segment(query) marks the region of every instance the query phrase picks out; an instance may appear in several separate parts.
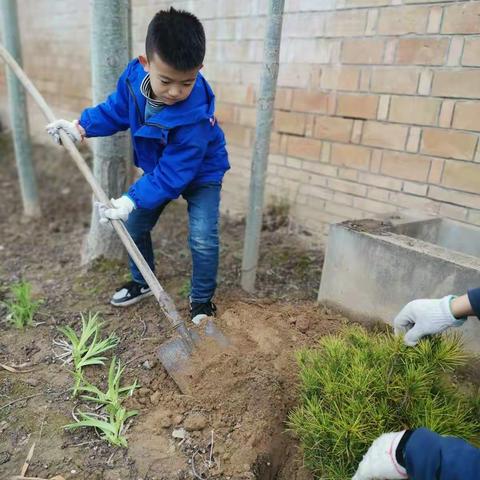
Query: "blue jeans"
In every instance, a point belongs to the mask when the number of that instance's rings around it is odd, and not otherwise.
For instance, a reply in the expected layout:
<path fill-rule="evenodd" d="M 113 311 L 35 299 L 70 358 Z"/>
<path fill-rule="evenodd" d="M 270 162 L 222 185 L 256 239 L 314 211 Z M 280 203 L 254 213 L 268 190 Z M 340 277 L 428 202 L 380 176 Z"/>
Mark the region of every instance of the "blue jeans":
<path fill-rule="evenodd" d="M 188 240 L 192 256 L 191 297 L 192 302 L 207 303 L 213 296 L 216 288 L 219 257 L 219 210 L 221 183 L 209 183 L 186 189 L 182 195 L 188 204 L 189 224 L 189 233 Z M 151 232 L 168 202 L 154 209 L 136 209 L 130 214 L 126 223 L 126 228 L 152 270 L 155 271 Z M 133 281 L 146 285 L 144 278 L 129 256 L 129 265 Z"/>

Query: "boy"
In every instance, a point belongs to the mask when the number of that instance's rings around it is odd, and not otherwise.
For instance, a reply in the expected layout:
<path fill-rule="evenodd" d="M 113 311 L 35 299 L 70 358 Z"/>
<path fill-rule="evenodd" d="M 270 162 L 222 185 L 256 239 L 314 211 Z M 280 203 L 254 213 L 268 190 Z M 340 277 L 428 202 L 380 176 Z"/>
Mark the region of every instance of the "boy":
<path fill-rule="evenodd" d="M 172 9 L 156 13 L 149 25 L 146 38 L 146 54 L 130 62 L 118 81 L 117 90 L 109 96 L 105 102 L 83 111 L 79 120 L 71 122 L 58 120 L 46 126 L 48 133 L 59 143 L 59 129 L 63 129 L 76 143 L 85 137 L 106 136 L 130 128 L 133 145 L 135 165 L 143 170 L 144 175 L 132 185 L 124 195 L 111 201 L 113 208 L 101 208 L 104 223 L 111 219 L 121 219 L 152 270 L 154 271 L 154 257 L 150 233 L 163 210 L 170 201 L 182 195 L 188 203 L 189 225 L 189 245 L 191 250 L 193 267 L 191 282 L 190 311 L 192 321 L 197 324 L 205 317 L 214 315 L 216 308 L 212 300 L 215 291 L 219 257 L 219 242 L 218 225 L 221 182 L 229 166 L 224 135 L 214 118 L 214 93 L 199 71 L 202 67 L 205 53 L 205 36 L 203 26 L 195 16 L 185 11 Z M 110 304 L 119 307 L 132 305 L 152 293 L 130 257 L 129 262 L 132 280 L 116 290 Z"/>

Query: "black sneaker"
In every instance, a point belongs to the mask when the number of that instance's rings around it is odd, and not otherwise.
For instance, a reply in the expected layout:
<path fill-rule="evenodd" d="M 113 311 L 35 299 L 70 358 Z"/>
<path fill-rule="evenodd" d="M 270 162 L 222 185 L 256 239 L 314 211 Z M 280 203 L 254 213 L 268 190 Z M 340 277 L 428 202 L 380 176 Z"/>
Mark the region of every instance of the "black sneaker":
<path fill-rule="evenodd" d="M 119 307 L 123 307 L 131 305 L 138 302 L 144 298 L 153 294 L 148 286 L 142 285 L 134 281 L 130 281 L 125 284 L 116 290 L 116 293 L 113 295 L 110 303 L 114 306 Z"/>
<path fill-rule="evenodd" d="M 199 325 L 203 319 L 208 317 L 215 316 L 217 309 L 216 305 L 211 301 L 204 303 L 190 302 L 190 313 L 191 319 L 194 324 Z"/>

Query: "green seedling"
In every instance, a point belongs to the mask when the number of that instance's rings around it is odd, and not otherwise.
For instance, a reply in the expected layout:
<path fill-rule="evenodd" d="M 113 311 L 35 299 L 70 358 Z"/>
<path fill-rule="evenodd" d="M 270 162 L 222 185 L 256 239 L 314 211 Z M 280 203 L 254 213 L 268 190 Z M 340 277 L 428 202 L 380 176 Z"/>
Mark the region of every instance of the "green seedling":
<path fill-rule="evenodd" d="M 101 437 L 111 444 L 117 446 L 128 447 L 127 441 L 124 435 L 125 429 L 125 423 L 129 418 L 138 414 L 138 411 L 128 411 L 123 407 L 121 407 L 112 414 L 103 418 L 100 416 L 89 413 L 79 412 L 80 419 L 74 423 L 66 425 L 65 428 L 70 430 L 88 427 L 98 429 L 101 433 Z"/>
<path fill-rule="evenodd" d="M 474 394 L 462 393 L 455 384 L 454 376 L 457 369 L 470 360 L 463 350 L 458 336 L 436 337 L 424 339 L 414 348 L 404 346 L 402 340 L 389 333 L 370 333 L 358 326 L 343 328 L 340 334 L 323 337 L 316 349 L 304 349 L 297 353 L 297 360 L 300 366 L 301 394 L 301 403 L 289 416 L 289 425 L 301 440 L 306 464 L 312 471 L 315 477 L 336 480 L 351 478 L 361 459 L 374 439 L 383 433 L 424 426 L 440 434 L 462 437 L 476 445 L 480 445 L 480 423 L 477 406 L 479 402 L 472 398 Z"/>
<path fill-rule="evenodd" d="M 38 300 L 36 301 L 32 299 L 30 283 L 22 281 L 11 286 L 10 291 L 13 298 L 11 301 L 2 302 L 6 307 L 8 311 L 8 319 L 12 325 L 19 329 L 23 329 L 27 326 L 32 325 L 34 316 L 42 302 L 42 300 Z"/>
<path fill-rule="evenodd" d="M 64 360 L 64 363 L 73 363 L 73 374 L 75 382 L 73 389 L 73 395 L 76 396 L 80 387 L 84 380 L 83 369 L 88 366 L 95 365 L 104 365 L 105 356 L 102 356 L 105 352 L 115 347 L 118 343 L 118 338 L 113 334 L 103 340 L 99 340 L 102 323 L 99 319 L 98 313 L 93 314 L 89 313 L 87 318 L 81 314 L 82 324 L 82 330 L 79 337 L 70 326 L 60 327 L 57 329 L 67 337 L 68 342 L 56 342 L 65 351 L 60 357 Z"/>
<path fill-rule="evenodd" d="M 125 369 L 125 366 L 122 367 L 120 361 L 113 357 L 109 368 L 107 392 L 103 392 L 97 387 L 87 382 L 82 385 L 79 389 L 82 392 L 86 392 L 90 394 L 81 396 L 84 400 L 88 400 L 103 405 L 109 414 L 119 408 L 124 398 L 133 394 L 133 393 L 138 386 L 136 379 L 132 385 L 125 387 L 120 386 L 122 375 Z"/>
<path fill-rule="evenodd" d="M 186 298 L 189 296 L 191 288 L 191 283 L 189 279 L 188 279 L 184 281 L 178 292 L 178 293 L 181 298 Z"/>
<path fill-rule="evenodd" d="M 83 399 L 95 402 L 103 407 L 104 414 L 99 415 L 91 413 L 79 412 L 80 418 L 76 423 L 67 425 L 65 428 L 72 429 L 87 427 L 95 428 L 101 431 L 102 437 L 111 444 L 118 446 L 127 447 L 127 441 L 124 435 L 126 427 L 125 422 L 132 416 L 137 415 L 138 411 L 128 411 L 122 406 L 122 402 L 127 396 L 131 396 L 137 387 L 136 381 L 131 385 L 127 387 L 121 387 L 121 378 L 125 368 L 121 366 L 120 362 L 113 358 L 109 369 L 107 392 L 103 392 L 96 386 L 85 382 L 78 390 L 89 393 L 91 395 L 82 395 Z"/>

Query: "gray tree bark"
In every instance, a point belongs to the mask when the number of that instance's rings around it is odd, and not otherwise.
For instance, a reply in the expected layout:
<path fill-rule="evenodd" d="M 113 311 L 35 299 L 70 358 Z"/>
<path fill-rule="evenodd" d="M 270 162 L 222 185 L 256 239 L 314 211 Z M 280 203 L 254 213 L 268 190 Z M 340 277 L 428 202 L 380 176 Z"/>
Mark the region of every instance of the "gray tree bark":
<path fill-rule="evenodd" d="M 284 4 L 284 0 L 269 0 L 269 7 L 267 19 L 267 27 L 264 42 L 264 61 L 261 76 L 259 95 L 257 102 L 257 119 L 251 169 L 249 207 L 247 215 L 242 264 L 241 287 L 248 292 L 254 292 L 258 260 L 262 222 L 266 173 L 268 159 L 273 116 L 273 112 L 279 65 L 279 56 Z"/>
<path fill-rule="evenodd" d="M 130 59 L 130 51 L 129 0 L 91 0 L 91 54 L 93 105 L 103 102 L 109 94 L 115 90 L 117 81 Z M 128 178 L 130 150 L 128 133 L 120 132 L 113 136 L 93 139 L 94 162 L 93 167 L 94 175 L 104 190 L 110 198 L 117 198 L 125 191 Z M 123 246 L 114 231 L 109 226 L 100 225 L 97 209 L 93 208 L 92 213 L 90 231 L 87 237 L 82 255 L 82 263 L 88 263 L 97 258 L 122 259 L 125 254 Z"/>
<path fill-rule="evenodd" d="M 20 83 L 13 72 L 7 67 L 7 78 L 9 105 L 13 136 L 15 156 L 23 204 L 24 214 L 29 217 L 37 217 L 41 216 L 36 178 L 32 160 L 32 148 L 29 135 L 29 127 L 25 93 Z M 5 47 L 21 66 L 21 52 L 16 0 L 1 0 L 1 6 L 3 22 L 3 40 Z"/>

